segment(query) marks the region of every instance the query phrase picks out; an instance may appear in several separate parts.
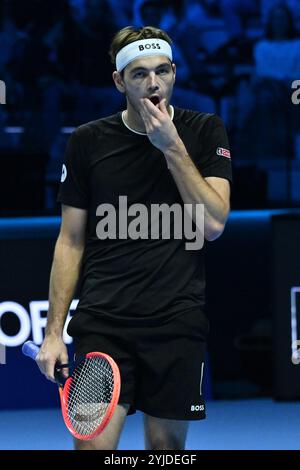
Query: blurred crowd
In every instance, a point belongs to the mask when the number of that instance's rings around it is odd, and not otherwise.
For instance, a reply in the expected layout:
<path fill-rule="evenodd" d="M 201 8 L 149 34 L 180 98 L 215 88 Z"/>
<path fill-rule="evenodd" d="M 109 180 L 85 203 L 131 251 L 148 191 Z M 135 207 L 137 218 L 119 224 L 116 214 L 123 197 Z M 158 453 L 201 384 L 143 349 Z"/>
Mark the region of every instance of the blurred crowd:
<path fill-rule="evenodd" d="M 51 0 L 3 0 L 0 4 L 0 77 L 6 84 L 6 105 L 0 105 L 0 157 L 4 171 L 0 184 L 0 191 L 10 195 L 1 212 L 17 209 L 57 211 L 55 198 L 66 141 L 72 129 L 80 124 L 115 112 L 125 107 L 124 97 L 116 91 L 111 77 L 113 68 L 108 55 L 109 44 L 117 30 L 128 25 L 153 25 L 167 30 L 174 42 L 174 59 L 178 70 L 172 105 L 218 114 L 225 120 L 231 142 L 236 178 L 233 206 L 237 208 L 258 207 L 275 204 L 292 204 L 300 201 L 300 185 L 294 184 L 300 174 L 300 106 L 293 105 L 291 83 L 300 78 L 300 0 Z M 19 199 L 15 202 L 13 188 L 17 184 L 24 189 L 23 207 Z"/>

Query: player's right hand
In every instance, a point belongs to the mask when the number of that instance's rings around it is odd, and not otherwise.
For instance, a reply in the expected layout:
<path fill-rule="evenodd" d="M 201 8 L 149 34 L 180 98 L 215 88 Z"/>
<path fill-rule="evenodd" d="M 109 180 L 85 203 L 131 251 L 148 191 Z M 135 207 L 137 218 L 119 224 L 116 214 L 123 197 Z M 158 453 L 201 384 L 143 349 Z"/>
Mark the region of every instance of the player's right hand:
<path fill-rule="evenodd" d="M 68 364 L 68 354 L 67 349 L 61 337 L 53 337 L 49 336 L 44 339 L 44 341 L 36 358 L 36 361 L 40 370 L 46 377 L 49 381 L 55 382 L 54 372 L 56 363 L 64 364 Z M 67 368 L 62 368 L 62 374 L 66 379 L 68 376 L 68 372 L 69 372 Z"/>

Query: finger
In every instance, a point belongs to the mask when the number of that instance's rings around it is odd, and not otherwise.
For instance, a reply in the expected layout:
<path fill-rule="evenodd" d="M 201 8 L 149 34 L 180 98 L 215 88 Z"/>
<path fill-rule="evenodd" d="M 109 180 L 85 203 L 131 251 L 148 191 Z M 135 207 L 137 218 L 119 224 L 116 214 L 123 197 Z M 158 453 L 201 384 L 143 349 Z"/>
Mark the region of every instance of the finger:
<path fill-rule="evenodd" d="M 144 109 L 152 116 L 157 118 L 158 120 L 161 115 L 161 112 L 159 108 L 152 103 L 152 101 L 147 98 L 146 97 L 143 101 Z"/>
<path fill-rule="evenodd" d="M 152 131 L 155 124 L 154 118 L 150 115 L 149 114 L 146 109 L 141 108 L 140 110 L 140 114 L 145 125 L 146 132 L 147 134 Z"/>
<path fill-rule="evenodd" d="M 68 355 L 66 354 L 62 354 L 59 359 L 59 362 L 62 364 L 68 364 Z M 63 377 L 68 378 L 69 376 L 69 368 L 67 367 L 63 367 L 61 370 Z"/>
<path fill-rule="evenodd" d="M 140 110 L 140 114 L 143 120 L 147 122 L 151 119 L 150 118 L 148 111 L 147 113 L 147 110 L 142 102 L 141 103 Z"/>
<path fill-rule="evenodd" d="M 55 382 L 54 373 L 54 369 L 56 361 L 50 357 L 43 357 L 43 355 L 42 354 L 42 358 L 37 357 L 36 361 L 39 368 L 42 374 L 46 376 L 47 379 L 53 381 L 51 382 Z"/>
<path fill-rule="evenodd" d="M 150 129 L 151 126 L 149 118 L 145 113 L 141 111 L 140 114 L 141 117 L 145 126 L 145 130 L 147 134 L 148 133 Z"/>
<path fill-rule="evenodd" d="M 150 124 L 153 118 L 153 116 L 147 107 L 144 101 L 145 100 L 141 100 L 140 112 L 143 119 L 145 123 L 149 123 Z"/>
<path fill-rule="evenodd" d="M 153 114 L 154 113 L 149 112 L 149 108 L 147 107 L 147 103 L 145 103 L 145 101 L 142 102 L 141 107 L 141 115 L 147 128 L 150 128 L 157 127 L 161 124 L 161 120 L 162 114 L 153 104 L 153 103 L 148 100 L 153 109 L 159 112 L 158 116 Z"/>
<path fill-rule="evenodd" d="M 159 108 L 161 111 L 162 112 L 165 114 L 169 114 L 167 108 L 167 101 L 168 100 L 164 99 L 159 103 Z"/>
<path fill-rule="evenodd" d="M 49 361 L 48 361 L 42 365 L 42 369 L 40 366 L 40 368 L 42 372 L 46 377 L 49 380 L 53 382 L 55 382 L 54 371 L 55 366 L 55 362 Z"/>
<path fill-rule="evenodd" d="M 69 368 L 62 368 L 62 374 L 64 378 L 68 378 L 69 376 Z"/>

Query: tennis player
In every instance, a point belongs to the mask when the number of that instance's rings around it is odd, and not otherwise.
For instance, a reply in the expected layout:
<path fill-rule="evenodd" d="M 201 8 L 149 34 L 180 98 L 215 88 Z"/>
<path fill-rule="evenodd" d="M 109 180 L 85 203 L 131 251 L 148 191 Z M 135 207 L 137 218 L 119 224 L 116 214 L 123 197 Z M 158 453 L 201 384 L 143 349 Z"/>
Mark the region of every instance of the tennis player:
<path fill-rule="evenodd" d="M 116 449 L 126 416 L 140 409 L 144 413 L 145 449 L 184 449 L 189 421 L 205 419 L 205 405 L 203 397 L 203 383 L 205 346 L 208 332 L 208 321 L 204 312 L 205 296 L 204 252 L 200 238 L 211 241 L 219 237 L 223 231 L 230 208 L 231 161 L 227 136 L 221 119 L 213 114 L 176 108 L 170 105 L 177 69 L 172 57 L 172 42 L 167 33 L 154 27 L 135 28 L 130 26 L 119 31 L 112 41 L 110 55 L 115 68 L 112 77 L 118 91 L 125 95 L 127 103 L 126 109 L 110 116 L 79 126 L 70 137 L 64 162 L 58 199 L 62 204 L 62 223 L 56 246 L 50 280 L 49 308 L 45 339 L 38 357 L 38 364 L 43 373 L 52 381 L 55 361 L 67 362 L 67 351 L 62 339 L 62 332 L 70 304 L 80 279 L 79 304 L 67 330 L 73 338 L 77 357 L 94 350 L 107 353 L 116 361 L 120 369 L 122 383 L 119 404 L 111 421 L 103 433 L 92 441 L 75 441 L 75 449 Z M 194 231 L 182 230 L 189 226 L 188 216 Z M 199 239 L 191 242 L 191 232 Z"/>

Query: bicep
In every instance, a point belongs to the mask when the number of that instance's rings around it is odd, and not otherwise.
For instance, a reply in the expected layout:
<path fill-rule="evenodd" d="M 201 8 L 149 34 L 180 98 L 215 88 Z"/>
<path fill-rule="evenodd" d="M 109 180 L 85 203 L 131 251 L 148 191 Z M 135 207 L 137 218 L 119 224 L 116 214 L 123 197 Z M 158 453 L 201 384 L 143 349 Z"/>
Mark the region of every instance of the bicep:
<path fill-rule="evenodd" d="M 87 210 L 74 207 L 62 204 L 62 219 L 61 223 L 60 236 L 61 240 L 72 243 L 74 245 L 83 246 L 85 242 L 85 236 L 87 220 Z"/>

